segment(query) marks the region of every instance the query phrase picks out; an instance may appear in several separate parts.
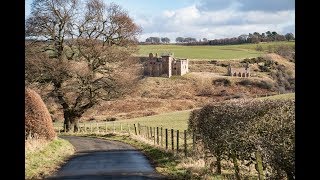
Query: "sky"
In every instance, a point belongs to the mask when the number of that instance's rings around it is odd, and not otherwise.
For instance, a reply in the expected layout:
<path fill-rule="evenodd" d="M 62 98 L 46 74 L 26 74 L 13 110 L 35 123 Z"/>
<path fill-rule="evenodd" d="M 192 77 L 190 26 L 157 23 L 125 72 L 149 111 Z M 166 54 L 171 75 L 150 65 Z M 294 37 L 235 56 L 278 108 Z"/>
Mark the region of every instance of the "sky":
<path fill-rule="evenodd" d="M 177 37 L 192 37 L 198 39 L 204 38 L 213 39 L 237 37 L 242 34 L 247 34 L 255 32 L 262 33 L 268 31 L 275 31 L 281 34 L 291 33 L 295 34 L 295 0 L 103 0 L 107 3 L 113 2 L 120 5 L 124 9 L 128 11 L 129 16 L 133 19 L 135 23 L 142 27 L 142 32 L 138 37 L 139 41 L 144 41 L 149 37 L 168 37 L 173 43 Z M 30 13 L 32 0 L 26 0 L 25 11 L 26 19 Z"/>

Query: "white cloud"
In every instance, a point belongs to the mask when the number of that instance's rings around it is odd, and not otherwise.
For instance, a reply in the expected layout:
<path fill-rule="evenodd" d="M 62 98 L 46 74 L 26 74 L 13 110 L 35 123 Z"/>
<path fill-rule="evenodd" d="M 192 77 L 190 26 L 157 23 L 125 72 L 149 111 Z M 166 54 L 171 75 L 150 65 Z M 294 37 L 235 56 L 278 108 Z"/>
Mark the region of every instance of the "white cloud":
<path fill-rule="evenodd" d="M 193 37 L 199 39 L 206 38 L 210 39 L 231 37 L 235 37 L 241 34 L 246 34 L 256 32 L 262 33 L 268 31 L 275 31 L 282 34 L 287 33 L 288 29 L 294 32 L 295 10 L 267 11 L 256 10 L 246 11 L 240 11 L 234 8 L 236 3 L 233 3 L 234 6 L 226 6 L 224 9 L 212 11 L 202 10 L 194 4 L 180 9 L 172 10 L 165 10 L 153 16 L 143 16 L 137 17 L 137 23 L 141 25 L 143 29 L 143 33 L 138 40 L 143 41 L 150 36 L 165 37 L 169 37 L 173 43 L 176 37 L 180 36 L 185 37 Z"/>

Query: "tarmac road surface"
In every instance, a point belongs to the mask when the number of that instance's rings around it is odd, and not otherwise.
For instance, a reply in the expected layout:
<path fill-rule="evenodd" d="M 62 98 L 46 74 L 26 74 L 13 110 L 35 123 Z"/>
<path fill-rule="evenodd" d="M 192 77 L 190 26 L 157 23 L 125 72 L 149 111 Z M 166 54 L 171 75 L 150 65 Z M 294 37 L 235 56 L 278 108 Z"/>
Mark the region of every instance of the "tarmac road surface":
<path fill-rule="evenodd" d="M 90 180 L 97 179 L 97 180 L 104 179 L 126 180 L 155 179 L 165 179 L 164 177 L 156 173 L 154 169 L 144 154 L 127 144 L 121 142 L 106 140 L 95 138 L 71 136 L 61 136 L 61 138 L 68 140 L 75 148 L 76 152 L 73 157 L 52 176 L 46 179 L 65 179 L 69 180 L 73 179 L 82 180 L 86 179 Z"/>

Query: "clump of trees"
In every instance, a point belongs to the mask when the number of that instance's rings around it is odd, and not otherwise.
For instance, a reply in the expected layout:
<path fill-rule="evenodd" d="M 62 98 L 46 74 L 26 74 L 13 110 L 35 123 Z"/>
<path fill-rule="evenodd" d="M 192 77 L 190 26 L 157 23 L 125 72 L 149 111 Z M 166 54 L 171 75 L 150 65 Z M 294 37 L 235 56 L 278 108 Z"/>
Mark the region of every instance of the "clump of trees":
<path fill-rule="evenodd" d="M 27 88 L 25 90 L 25 134 L 26 138 L 30 137 L 32 138 L 36 137 L 37 138 L 42 138 L 48 140 L 53 140 L 56 136 L 50 114 L 45 104 L 38 93 L 37 94 L 34 90 Z"/>
<path fill-rule="evenodd" d="M 212 165 L 215 169 L 216 173 L 221 174 L 221 160 L 233 161 L 236 179 L 240 179 L 239 165 L 254 163 L 260 179 L 265 179 L 267 175 L 270 178 L 281 179 L 286 176 L 289 179 L 294 179 L 295 175 L 295 100 L 273 100 L 241 99 L 207 105 L 201 109 L 193 111 L 189 119 L 189 129 L 198 135 L 204 145 L 217 159 Z"/>
<path fill-rule="evenodd" d="M 247 34 L 243 34 L 237 37 L 229 38 L 217 39 L 211 40 L 207 43 L 210 45 L 223 45 L 234 44 L 253 43 L 266 42 L 279 41 L 294 40 L 294 36 L 292 33 L 288 33 L 285 35 L 278 34 L 278 33 L 274 31 L 272 32 L 268 31 L 266 32 L 261 34 L 257 32 Z"/>
<path fill-rule="evenodd" d="M 25 54 L 26 59 L 25 72 L 26 85 L 31 86 L 35 86 L 40 89 L 48 97 L 53 98 L 60 107 L 64 115 L 64 123 L 67 131 L 73 130 L 78 132 L 78 121 L 84 112 L 104 100 L 110 100 L 121 96 L 131 90 L 141 74 L 135 66 L 139 62 L 131 55 L 137 51 L 137 40 L 136 36 L 141 32 L 141 28 L 135 24 L 126 11 L 122 9 L 119 5 L 113 3 L 107 4 L 102 0 L 90 0 L 86 1 L 72 0 L 34 0 L 32 4 L 31 14 L 26 21 L 26 38 L 33 40 L 26 41 Z"/>
<path fill-rule="evenodd" d="M 160 42 L 163 43 L 167 43 L 165 44 L 170 43 L 170 39 L 167 37 L 160 37 L 162 38 L 156 37 L 148 37 L 145 41 L 145 43 L 150 44 L 160 44 Z"/>

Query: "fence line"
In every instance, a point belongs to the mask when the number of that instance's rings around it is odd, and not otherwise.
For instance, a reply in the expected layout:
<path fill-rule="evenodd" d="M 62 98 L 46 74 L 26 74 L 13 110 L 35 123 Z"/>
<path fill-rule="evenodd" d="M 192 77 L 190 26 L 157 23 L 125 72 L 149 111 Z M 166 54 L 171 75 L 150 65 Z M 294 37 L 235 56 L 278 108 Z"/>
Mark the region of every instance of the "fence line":
<path fill-rule="evenodd" d="M 152 127 L 143 125 L 139 123 L 135 124 L 128 124 L 120 123 L 110 122 L 98 123 L 100 122 L 92 122 L 86 123 L 80 122 L 78 125 L 78 130 L 77 134 L 86 134 L 99 133 L 99 134 L 103 133 L 107 134 L 108 133 L 118 133 L 138 136 L 138 137 L 142 138 L 151 144 L 158 147 L 172 152 L 176 154 L 180 154 L 186 156 L 190 155 L 195 149 L 196 143 L 196 136 L 186 130 L 181 130 L 183 131 L 172 129 L 168 130 L 168 128 L 158 127 Z M 67 133 L 66 130 L 66 124 L 61 125 L 57 131 L 59 134 L 63 133 Z M 135 133 L 131 134 L 131 131 L 132 127 Z M 171 141 L 169 144 L 169 140 Z"/>

